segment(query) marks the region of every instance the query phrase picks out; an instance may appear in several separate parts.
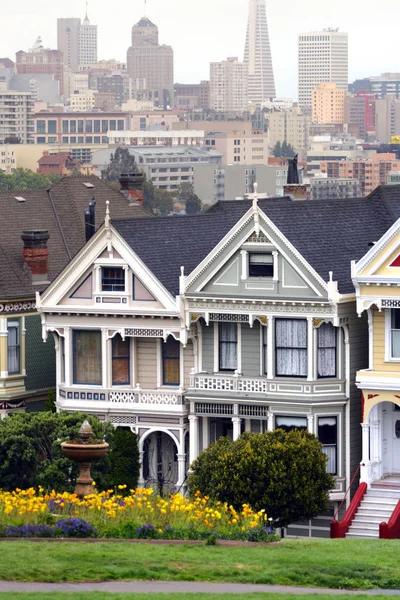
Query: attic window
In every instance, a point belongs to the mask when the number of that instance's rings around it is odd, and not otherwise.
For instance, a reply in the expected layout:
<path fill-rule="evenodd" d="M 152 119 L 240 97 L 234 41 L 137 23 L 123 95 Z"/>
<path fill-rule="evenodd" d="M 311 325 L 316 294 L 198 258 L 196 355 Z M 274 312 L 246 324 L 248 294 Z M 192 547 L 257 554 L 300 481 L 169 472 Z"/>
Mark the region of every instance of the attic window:
<path fill-rule="evenodd" d="M 273 257 L 271 253 L 251 253 L 249 256 L 249 277 L 274 277 L 274 272 Z"/>
<path fill-rule="evenodd" d="M 26 199 L 25 198 L 20 196 L 16 196 L 15 199 L 19 202 L 26 202 Z"/>
<path fill-rule="evenodd" d="M 88 182 L 84 182 L 83 185 L 87 188 L 91 189 L 95 187 L 94 186 L 93 184 Z"/>

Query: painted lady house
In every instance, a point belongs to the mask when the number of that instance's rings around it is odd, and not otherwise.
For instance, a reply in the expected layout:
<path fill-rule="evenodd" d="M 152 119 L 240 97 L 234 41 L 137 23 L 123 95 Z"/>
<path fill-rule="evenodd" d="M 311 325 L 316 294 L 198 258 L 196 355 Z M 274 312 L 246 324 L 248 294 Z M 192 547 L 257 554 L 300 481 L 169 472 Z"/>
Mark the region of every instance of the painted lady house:
<path fill-rule="evenodd" d="M 104 224 L 38 299 L 45 337 L 52 332 L 57 342 L 57 405 L 59 410 L 81 410 L 111 421 L 114 425 L 131 427 L 140 437 L 143 483 L 181 490 L 188 466 L 205 447 L 223 435 L 237 437 L 244 431 L 260 432 L 277 428 L 305 428 L 319 436 L 327 458 L 327 469 L 335 476 L 329 515 L 292 527 L 290 534 L 328 536 L 330 519 L 341 501 L 361 459 L 361 395 L 355 385 L 355 374 L 368 358 L 368 316 L 357 317 L 350 265 L 352 259 L 360 259 L 368 249 L 368 240 L 379 238 L 393 222 L 377 194 L 365 199 L 325 201 L 297 201 L 289 197 L 263 200 L 221 201 L 201 215 L 163 218 L 111 220 L 108 213 Z"/>

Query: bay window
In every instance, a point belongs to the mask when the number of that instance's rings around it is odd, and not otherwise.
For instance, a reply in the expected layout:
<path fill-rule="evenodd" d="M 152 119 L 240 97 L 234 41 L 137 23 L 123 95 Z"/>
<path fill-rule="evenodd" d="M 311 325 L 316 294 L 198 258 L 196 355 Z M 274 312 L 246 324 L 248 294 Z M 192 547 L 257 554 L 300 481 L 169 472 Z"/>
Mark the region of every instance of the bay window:
<path fill-rule="evenodd" d="M 286 377 L 307 377 L 307 321 L 303 319 L 276 319 L 275 334 L 276 366 L 276 375 Z"/>
<path fill-rule="evenodd" d="M 102 385 L 102 364 L 101 331 L 73 331 L 73 380 L 74 384 L 98 385 Z"/>
<path fill-rule="evenodd" d="M 324 323 L 317 329 L 317 364 L 318 376 L 319 378 L 330 377 L 336 377 L 337 351 L 337 329 L 330 323 Z"/>
<path fill-rule="evenodd" d="M 235 371 L 238 367 L 238 338 L 237 323 L 221 322 L 219 325 L 219 371 Z"/>
<path fill-rule="evenodd" d="M 130 385 L 130 338 L 123 340 L 119 333 L 112 339 L 112 381 L 113 385 Z"/>
<path fill-rule="evenodd" d="M 169 336 L 166 342 L 162 342 L 162 361 L 163 381 L 163 385 L 174 385 L 179 386 L 180 382 L 180 342 L 176 340 L 173 336 Z"/>
<path fill-rule="evenodd" d="M 399 359 L 400 357 L 400 309 L 391 308 L 391 316 L 390 349 L 391 353 L 389 357 Z"/>
<path fill-rule="evenodd" d="M 287 433 L 295 429 L 300 430 L 307 430 L 307 417 L 295 416 L 280 416 L 276 415 L 275 418 L 275 429 L 282 429 Z"/>
<path fill-rule="evenodd" d="M 323 453 L 327 456 L 326 470 L 333 475 L 337 475 L 337 417 L 318 417 L 318 437 L 323 446 L 322 449 Z"/>
<path fill-rule="evenodd" d="M 8 332 L 7 344 L 8 348 L 8 374 L 16 374 L 20 373 L 20 320 L 13 320 L 8 322 L 7 326 Z"/>

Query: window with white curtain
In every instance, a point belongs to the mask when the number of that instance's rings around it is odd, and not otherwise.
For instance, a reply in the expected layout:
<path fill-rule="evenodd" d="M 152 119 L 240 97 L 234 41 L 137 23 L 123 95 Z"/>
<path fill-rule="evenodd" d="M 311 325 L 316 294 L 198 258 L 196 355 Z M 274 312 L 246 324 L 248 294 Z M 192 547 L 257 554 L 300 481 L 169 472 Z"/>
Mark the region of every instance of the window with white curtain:
<path fill-rule="evenodd" d="M 333 417 L 318 417 L 318 437 L 323 446 L 322 449 L 323 453 L 327 456 L 326 470 L 333 475 L 337 475 L 337 417 Z"/>
<path fill-rule="evenodd" d="M 317 330 L 317 347 L 318 356 L 317 361 L 318 373 L 318 377 L 322 378 L 327 377 L 336 377 L 337 357 L 337 330 L 332 323 L 323 323 Z"/>
<path fill-rule="evenodd" d="M 297 416 L 275 416 L 275 429 L 283 429 L 287 433 L 295 429 L 300 430 L 307 430 L 307 417 Z"/>
<path fill-rule="evenodd" d="M 7 346 L 8 344 L 8 374 L 16 374 L 20 373 L 20 324 L 19 320 L 10 320 L 7 325 L 8 331 Z"/>
<path fill-rule="evenodd" d="M 307 321 L 303 319 L 276 319 L 275 336 L 276 362 L 276 376 L 293 377 L 307 377 Z"/>
<path fill-rule="evenodd" d="M 238 340 L 237 323 L 221 322 L 219 325 L 219 371 L 235 371 L 238 366 L 238 359 L 237 361 L 238 353 Z"/>

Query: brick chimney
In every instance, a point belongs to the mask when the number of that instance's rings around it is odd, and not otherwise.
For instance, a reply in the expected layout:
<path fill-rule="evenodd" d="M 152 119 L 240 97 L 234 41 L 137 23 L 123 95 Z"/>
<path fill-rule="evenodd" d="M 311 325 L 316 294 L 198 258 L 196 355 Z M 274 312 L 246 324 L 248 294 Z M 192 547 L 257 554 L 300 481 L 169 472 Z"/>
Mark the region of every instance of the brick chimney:
<path fill-rule="evenodd" d="M 23 231 L 21 237 L 24 243 L 23 255 L 24 261 L 24 265 L 28 268 L 32 278 L 32 283 L 37 284 L 48 283 L 48 251 L 47 242 L 49 238 L 49 234 L 47 230 L 34 230 L 32 231 Z"/>
<path fill-rule="evenodd" d="M 133 173 L 131 174 L 121 174 L 119 180 L 120 185 L 121 189 L 121 193 L 129 200 L 130 204 L 137 204 L 142 205 L 144 198 L 143 185 L 144 181 L 144 177 L 142 173 Z"/>

